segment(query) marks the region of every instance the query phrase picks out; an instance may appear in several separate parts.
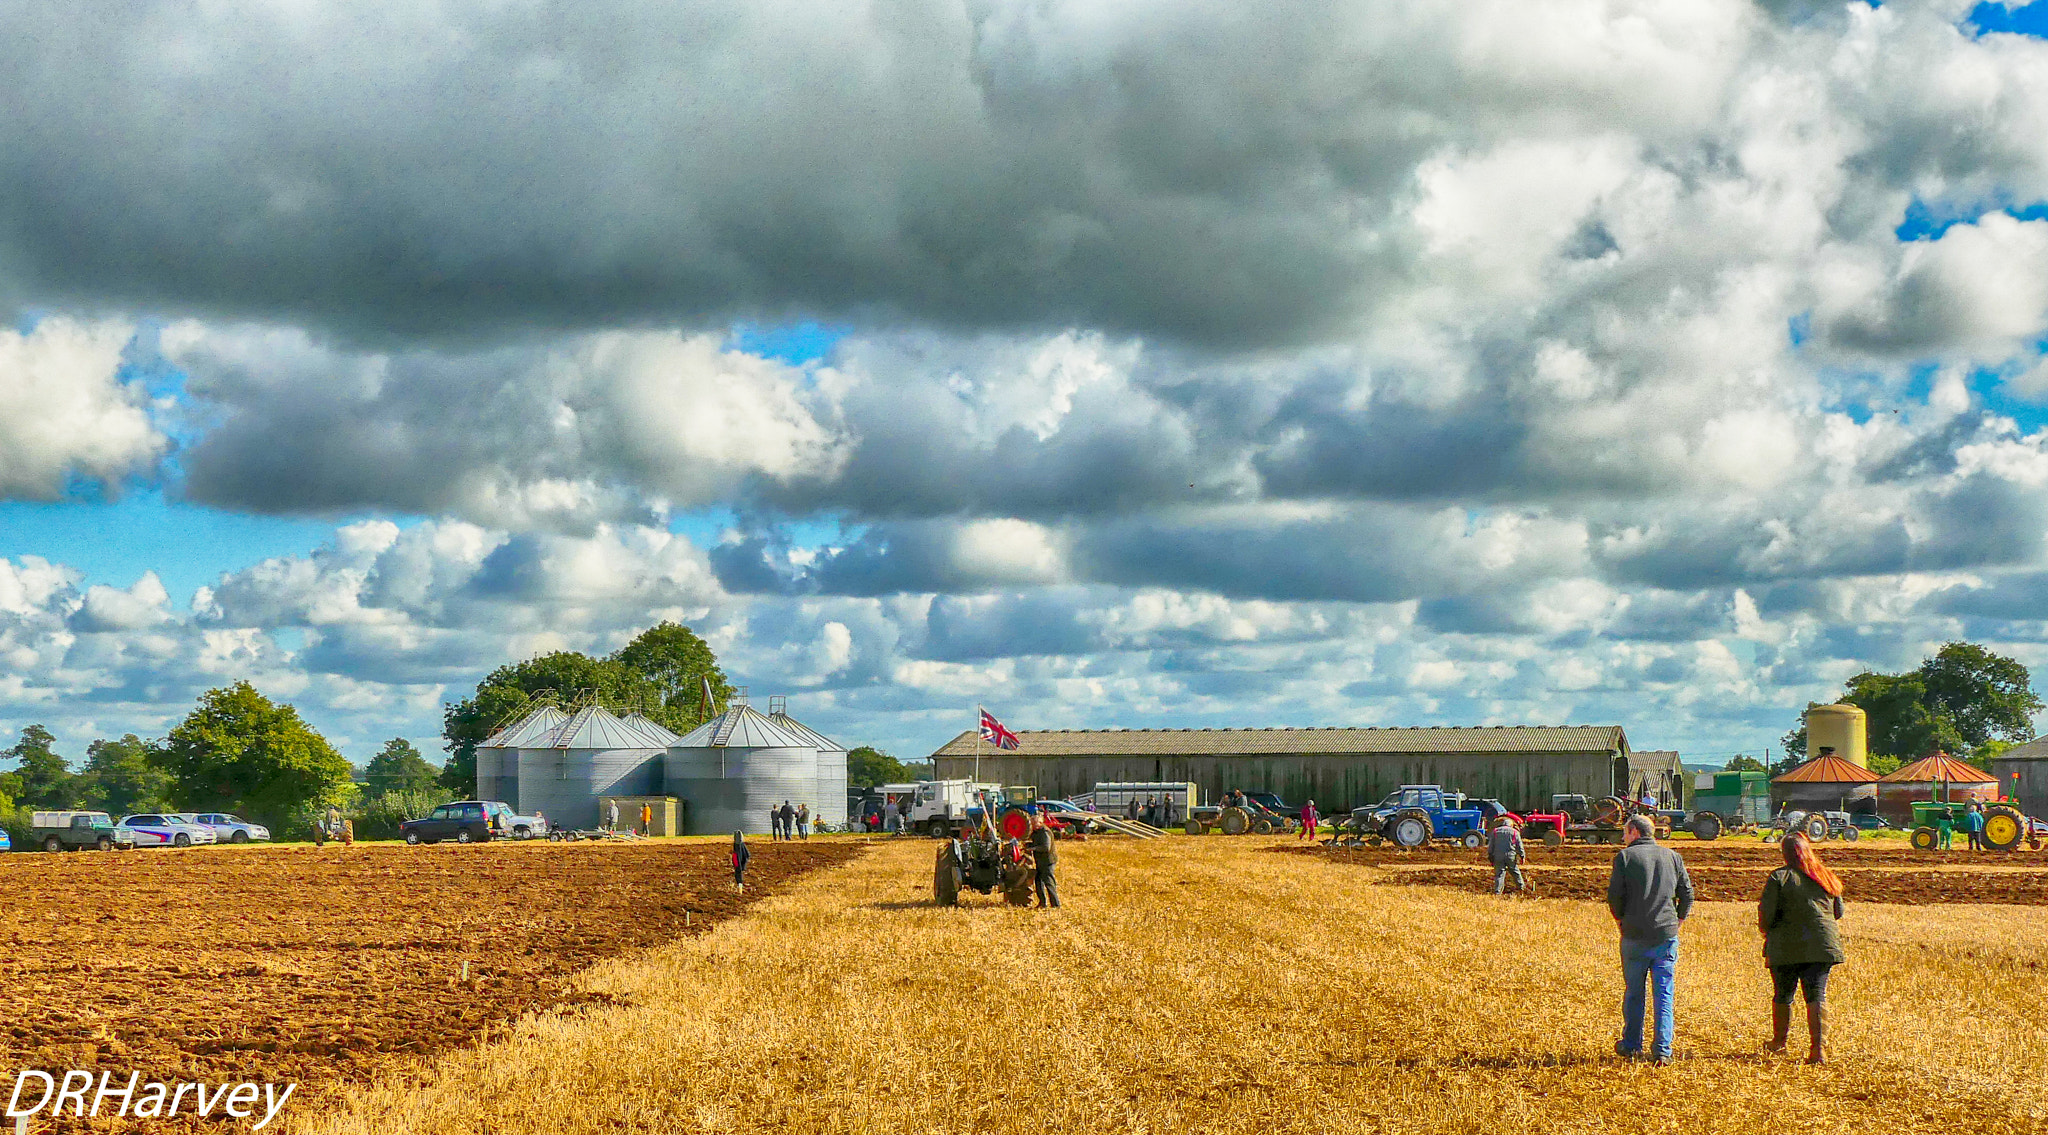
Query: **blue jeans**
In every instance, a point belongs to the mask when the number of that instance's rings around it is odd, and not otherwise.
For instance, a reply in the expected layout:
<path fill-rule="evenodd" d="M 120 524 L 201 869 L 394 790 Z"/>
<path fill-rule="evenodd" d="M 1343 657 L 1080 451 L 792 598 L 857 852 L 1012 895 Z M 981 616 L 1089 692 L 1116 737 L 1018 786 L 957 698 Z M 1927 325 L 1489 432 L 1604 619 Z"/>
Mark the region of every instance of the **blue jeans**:
<path fill-rule="evenodd" d="M 1655 1006 L 1654 1041 L 1650 1054 L 1651 1059 L 1668 1059 L 1671 1055 L 1675 1021 L 1673 991 L 1678 939 L 1652 943 L 1622 939 L 1621 957 L 1625 983 L 1623 1037 L 1616 1047 L 1617 1054 L 1631 1058 L 1643 1055 L 1643 1039 L 1646 986 Z"/>

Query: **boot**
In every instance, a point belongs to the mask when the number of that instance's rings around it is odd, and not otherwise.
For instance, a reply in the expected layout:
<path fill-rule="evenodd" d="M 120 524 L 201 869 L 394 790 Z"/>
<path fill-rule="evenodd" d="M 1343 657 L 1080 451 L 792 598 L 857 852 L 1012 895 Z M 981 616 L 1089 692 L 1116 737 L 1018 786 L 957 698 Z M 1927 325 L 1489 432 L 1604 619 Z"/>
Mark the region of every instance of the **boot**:
<path fill-rule="evenodd" d="M 1817 1065 L 1824 1062 L 1825 1003 L 1816 1001 L 1806 1005 L 1810 1045 L 1810 1051 L 1805 1063 Z"/>
<path fill-rule="evenodd" d="M 1774 1001 L 1772 1005 L 1773 1037 L 1766 1047 L 1766 1052 L 1775 1055 L 1783 1053 L 1787 1045 L 1790 1025 L 1791 1008 L 1789 1004 L 1779 1004 Z"/>

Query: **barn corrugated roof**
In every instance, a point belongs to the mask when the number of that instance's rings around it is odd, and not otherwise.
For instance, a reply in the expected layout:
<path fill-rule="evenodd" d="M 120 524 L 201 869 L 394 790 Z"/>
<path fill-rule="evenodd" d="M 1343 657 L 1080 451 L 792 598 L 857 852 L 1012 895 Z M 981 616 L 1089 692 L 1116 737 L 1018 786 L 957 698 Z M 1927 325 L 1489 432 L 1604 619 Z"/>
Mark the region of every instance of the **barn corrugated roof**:
<path fill-rule="evenodd" d="M 479 748 L 491 747 L 514 748 L 533 745 L 557 729 L 569 716 L 552 705 L 543 705 L 495 733 L 480 744 Z"/>
<path fill-rule="evenodd" d="M 1838 756 L 1827 754 L 1808 761 L 1794 769 L 1773 779 L 1772 783 L 1874 783 L 1880 779 L 1877 775 Z"/>
<path fill-rule="evenodd" d="M 2033 740 L 2006 750 L 1991 759 L 1995 760 L 2034 761 L 2048 760 L 2048 737 Z"/>
<path fill-rule="evenodd" d="M 800 748 L 816 748 L 814 743 L 744 703 L 732 704 L 725 712 L 699 726 L 676 742 L 674 747 L 694 748 L 712 747 L 723 729 L 729 729 L 722 746 L 736 748 L 777 747 Z"/>
<path fill-rule="evenodd" d="M 592 706 L 579 710 L 544 740 L 529 747 L 548 748 L 606 750 L 611 749 L 660 748 L 666 747 L 652 744 L 649 737 L 600 706 Z"/>
<path fill-rule="evenodd" d="M 1008 754 L 983 744 L 982 756 L 1056 757 L 1104 755 L 1246 755 L 1563 752 L 1627 752 L 1627 740 L 1621 726 L 1513 726 L 1465 727 L 1384 727 L 1060 730 L 1018 731 L 1020 749 Z M 935 752 L 934 757 L 973 756 L 977 730 L 967 730 Z"/>
<path fill-rule="evenodd" d="M 1938 753 L 1905 766 L 1882 778 L 1883 783 L 1913 783 L 1946 781 L 1953 783 L 1995 783 L 1997 778 L 1986 772 L 1964 763 L 1944 753 Z"/>

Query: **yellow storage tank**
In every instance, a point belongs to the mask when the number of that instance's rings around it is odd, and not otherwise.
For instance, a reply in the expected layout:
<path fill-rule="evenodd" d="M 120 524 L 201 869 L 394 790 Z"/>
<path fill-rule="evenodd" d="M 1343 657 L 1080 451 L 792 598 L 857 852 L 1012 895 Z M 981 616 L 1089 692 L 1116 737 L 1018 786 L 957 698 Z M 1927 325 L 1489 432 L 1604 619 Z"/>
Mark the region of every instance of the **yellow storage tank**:
<path fill-rule="evenodd" d="M 1832 748 L 1836 756 L 1861 768 L 1867 768 L 1867 715 L 1861 708 L 1846 703 L 1811 707 L 1805 714 L 1807 730 L 1807 754 L 1818 757 L 1824 748 Z"/>

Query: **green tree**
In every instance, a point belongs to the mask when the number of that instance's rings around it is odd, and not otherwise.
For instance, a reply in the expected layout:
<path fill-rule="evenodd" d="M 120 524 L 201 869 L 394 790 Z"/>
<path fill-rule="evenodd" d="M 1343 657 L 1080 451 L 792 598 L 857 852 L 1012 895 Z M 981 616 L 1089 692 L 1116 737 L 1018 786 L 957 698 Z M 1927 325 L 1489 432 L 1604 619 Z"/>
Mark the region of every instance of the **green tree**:
<path fill-rule="evenodd" d="M 85 807 L 107 811 L 118 816 L 125 813 L 165 811 L 173 808 L 170 775 L 153 763 L 151 746 L 132 733 L 117 740 L 96 740 L 89 745 L 86 765 L 78 779 L 80 801 Z"/>
<path fill-rule="evenodd" d="M 77 793 L 76 779 L 64 758 L 53 751 L 55 737 L 41 724 L 32 724 L 24 727 L 16 744 L 3 754 L 19 762 L 15 772 L 22 784 L 15 800 L 19 806 L 34 809 L 65 809 L 76 803 Z"/>
<path fill-rule="evenodd" d="M 1724 764 L 1723 771 L 1766 771 L 1764 763 L 1757 758 L 1745 755 L 1737 755 Z"/>
<path fill-rule="evenodd" d="M 910 773 L 904 764 L 889 755 L 870 746 L 860 746 L 848 751 L 848 779 L 850 787 L 869 788 L 888 783 L 905 783 Z"/>
<path fill-rule="evenodd" d="M 422 793 L 432 790 L 438 782 L 440 770 L 428 763 L 413 745 L 404 738 L 393 738 L 369 761 L 365 771 L 366 795 L 372 801 L 393 792 Z"/>
<path fill-rule="evenodd" d="M 702 723 L 702 684 L 708 679 L 712 689 L 714 710 L 727 703 L 733 691 L 708 644 L 687 627 L 667 620 L 645 631 L 609 658 L 645 682 L 658 700 L 646 707 L 649 716 L 677 733 L 684 733 Z"/>
<path fill-rule="evenodd" d="M 1997 655 L 1975 644 L 1957 641 L 1945 644 L 1934 658 L 1926 660 L 1918 672 L 1925 691 L 1924 700 L 1932 715 L 1950 722 L 1964 749 L 1954 750 L 1978 754 L 1994 742 L 2018 743 L 2033 739 L 2032 717 L 2043 709 L 2043 701 L 2031 690 L 2029 669 L 2015 659 Z"/>
<path fill-rule="evenodd" d="M 156 763 L 171 775 L 173 795 L 189 809 L 238 812 L 279 829 L 294 812 L 306 805 L 347 801 L 353 794 L 350 764 L 319 733 L 303 722 L 292 705 L 272 703 L 245 680 L 203 694 L 196 709 L 162 741 L 155 751 Z"/>

